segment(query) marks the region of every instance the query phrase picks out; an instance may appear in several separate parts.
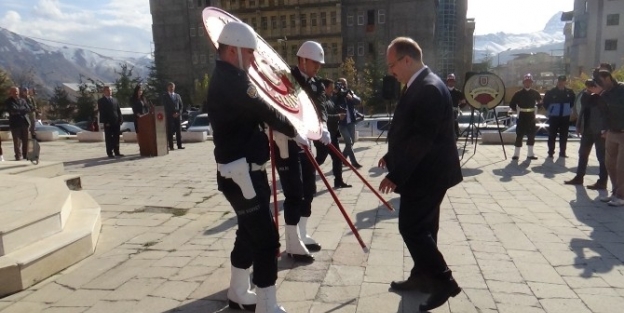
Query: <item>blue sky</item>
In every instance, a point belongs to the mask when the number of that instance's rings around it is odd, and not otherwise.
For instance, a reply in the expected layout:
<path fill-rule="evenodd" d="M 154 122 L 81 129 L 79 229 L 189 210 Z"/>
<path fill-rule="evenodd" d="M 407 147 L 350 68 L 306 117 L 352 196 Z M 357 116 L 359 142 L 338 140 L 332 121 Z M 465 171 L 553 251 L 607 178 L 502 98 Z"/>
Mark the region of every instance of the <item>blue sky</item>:
<path fill-rule="evenodd" d="M 149 11 L 149 0 L 0 0 L 0 26 L 22 35 L 93 47 L 104 47 L 112 49 L 141 52 L 147 54 L 151 51 L 152 42 L 151 29 L 152 20 Z M 523 33 L 541 30 L 548 20 L 558 11 L 568 11 L 572 9 L 574 0 L 468 0 L 469 7 L 468 16 L 476 19 L 476 34 L 484 34 L 501 31 L 512 33 Z M 87 48 L 105 55 L 141 56 L 141 54 L 110 51 Z M 59 45 L 51 42 L 45 42 L 51 45 Z"/>

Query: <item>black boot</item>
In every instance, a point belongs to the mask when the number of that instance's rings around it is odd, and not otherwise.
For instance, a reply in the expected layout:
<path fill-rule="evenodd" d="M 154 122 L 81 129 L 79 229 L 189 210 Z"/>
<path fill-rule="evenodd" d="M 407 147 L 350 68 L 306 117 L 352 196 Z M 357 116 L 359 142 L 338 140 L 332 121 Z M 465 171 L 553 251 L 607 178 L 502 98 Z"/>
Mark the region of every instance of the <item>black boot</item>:
<path fill-rule="evenodd" d="M 427 300 L 419 306 L 420 311 L 427 311 L 432 310 L 439 307 L 447 302 L 450 297 L 454 297 L 460 293 L 461 289 L 453 278 L 446 280 L 436 281 L 432 281 L 432 290 L 431 294 Z"/>
<path fill-rule="evenodd" d="M 410 276 L 407 280 L 401 281 L 393 281 L 390 285 L 391 289 L 398 291 L 413 291 L 411 290 L 419 291 L 423 293 L 427 293 L 431 292 L 429 279 L 423 275 L 418 275 L 414 276 Z"/>
<path fill-rule="evenodd" d="M 583 183 L 583 177 L 577 176 L 574 177 L 574 178 L 568 181 L 564 181 L 564 184 L 569 185 L 582 185 Z"/>

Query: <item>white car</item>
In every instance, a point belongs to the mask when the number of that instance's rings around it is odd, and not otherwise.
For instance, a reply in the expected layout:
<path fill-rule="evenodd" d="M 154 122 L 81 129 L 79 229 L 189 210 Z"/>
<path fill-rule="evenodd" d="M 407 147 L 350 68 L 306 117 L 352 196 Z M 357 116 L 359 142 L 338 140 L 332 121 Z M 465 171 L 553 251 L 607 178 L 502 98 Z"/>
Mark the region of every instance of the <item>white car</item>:
<path fill-rule="evenodd" d="M 122 118 L 123 121 L 121 126 L 120 127 L 120 132 L 135 132 L 134 118 L 134 114 L 133 113 L 132 108 L 121 108 Z"/>
<path fill-rule="evenodd" d="M 475 111 L 473 112 L 463 112 L 462 114 L 458 115 L 457 120 L 459 128 L 459 132 L 461 137 L 469 136 L 473 136 L 473 137 L 478 135 L 479 129 L 487 127 L 485 119 L 480 112 Z"/>
<path fill-rule="evenodd" d="M 187 132 L 206 132 L 208 136 L 212 134 L 211 129 L 208 117 L 209 116 L 205 113 L 196 116 L 193 120 L 191 125 L 187 128 Z"/>
<path fill-rule="evenodd" d="M 359 134 L 360 137 L 377 137 L 381 135 L 383 137 L 387 136 L 387 134 L 392 118 L 391 116 L 383 116 L 379 117 L 364 118 L 363 121 L 356 123 L 355 129 Z"/>

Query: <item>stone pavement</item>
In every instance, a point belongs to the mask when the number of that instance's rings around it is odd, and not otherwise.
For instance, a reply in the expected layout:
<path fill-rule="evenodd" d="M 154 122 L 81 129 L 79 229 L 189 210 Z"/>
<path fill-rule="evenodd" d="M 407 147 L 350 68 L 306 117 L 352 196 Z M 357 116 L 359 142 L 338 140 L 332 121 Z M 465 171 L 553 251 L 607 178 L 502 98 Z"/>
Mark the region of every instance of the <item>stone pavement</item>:
<path fill-rule="evenodd" d="M 65 161 L 66 172 L 82 174 L 82 186 L 102 207 L 103 227 L 95 255 L 22 292 L 0 299 L 0 313 L 35 312 L 89 312 L 231 312 L 226 308 L 226 292 L 229 281 L 229 256 L 236 228 L 235 215 L 224 198 L 216 189 L 212 142 L 192 144 L 159 158 L 140 158 L 135 144 L 121 144 L 125 158 L 110 160 L 104 157 L 104 143 L 78 143 L 70 140 L 42 143 L 42 161 Z M 504 161 L 501 146 L 478 146 L 476 154 L 472 155 L 472 145 L 462 161 L 465 182 L 449 190 L 443 203 L 439 245 L 464 292 L 434 312 L 574 312 L 623 312 L 624 305 L 624 208 L 612 208 L 596 200 L 598 193 L 581 187 L 567 186 L 561 183 L 575 175 L 578 142 L 569 143 L 567 159 L 546 160 L 546 142 L 538 142 L 536 152 L 540 159 L 530 162 Z M 384 210 L 379 200 L 348 170 L 344 178 L 355 187 L 337 192 L 370 250 L 368 254 L 363 252 L 321 181 L 310 221 L 311 234 L 324 246 L 313 265 L 301 266 L 286 257 L 279 260 L 278 299 L 289 313 L 307 312 L 356 313 L 416 312 L 425 295 L 417 293 L 396 293 L 389 291 L 389 282 L 407 276 L 412 263 L 397 230 L 397 213 Z M 361 141 L 356 144 L 356 156 L 365 167 L 361 171 L 376 188 L 384 174 L 374 166 L 385 150 L 385 144 Z M 597 172 L 597 162 L 592 155 L 586 184 L 594 183 Z M 387 199 L 397 205 L 398 196 L 390 194 Z M 322 167 L 327 174 L 331 172 L 328 160 Z M 506 146 L 509 155 L 514 147 Z"/>

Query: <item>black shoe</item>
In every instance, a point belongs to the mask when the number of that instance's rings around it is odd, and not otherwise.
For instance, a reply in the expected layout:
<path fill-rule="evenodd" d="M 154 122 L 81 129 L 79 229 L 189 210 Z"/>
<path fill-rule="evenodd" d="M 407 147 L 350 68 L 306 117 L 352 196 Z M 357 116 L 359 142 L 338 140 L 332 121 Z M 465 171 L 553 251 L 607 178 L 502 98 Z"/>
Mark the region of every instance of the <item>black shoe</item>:
<path fill-rule="evenodd" d="M 114 155 L 117 157 L 123 157 L 126 155 L 119 153 Z"/>
<path fill-rule="evenodd" d="M 363 166 L 358 163 L 354 163 L 356 164 L 352 164 L 354 168 L 359 169 L 363 167 Z"/>
<path fill-rule="evenodd" d="M 575 176 L 574 178 L 568 181 L 564 181 L 564 184 L 569 185 L 582 185 L 583 183 L 583 178 L 581 177 Z"/>
<path fill-rule="evenodd" d="M 351 188 L 352 186 L 352 185 L 347 184 L 343 182 L 338 182 L 340 183 L 335 183 L 334 185 L 334 189 L 347 188 Z"/>
<path fill-rule="evenodd" d="M 554 156 L 554 154 L 550 153 L 548 154 L 548 158 L 553 158 Z"/>
<path fill-rule="evenodd" d="M 587 188 L 587 189 L 594 190 L 605 190 L 606 188 L 606 182 L 597 181 L 596 183 L 592 185 L 588 185 Z"/>
<path fill-rule="evenodd" d="M 434 282 L 432 286 L 432 292 L 428 299 L 424 303 L 420 304 L 419 309 L 421 311 L 429 311 L 439 307 L 445 303 L 450 297 L 454 297 L 460 293 L 461 289 L 458 285 L 455 280 L 451 278 L 450 280 Z"/>
<path fill-rule="evenodd" d="M 533 160 L 537 160 L 538 158 L 535 156 L 527 156 L 527 159 Z"/>
<path fill-rule="evenodd" d="M 518 156 L 514 156 L 513 155 L 512 160 L 517 160 L 520 158 Z"/>
<path fill-rule="evenodd" d="M 256 304 L 249 304 L 247 305 L 238 303 L 228 299 L 228 305 L 230 309 L 237 310 L 241 310 L 255 312 L 256 306 Z"/>
<path fill-rule="evenodd" d="M 172 147 L 169 147 L 169 150 L 176 150 Z"/>
<path fill-rule="evenodd" d="M 559 156 L 561 158 L 567 158 L 567 155 L 564 153 L 560 153 Z"/>
<path fill-rule="evenodd" d="M 107 155 L 107 157 L 113 159 L 111 158 L 115 158 L 115 156 L 111 154 L 109 155 Z"/>
<path fill-rule="evenodd" d="M 179 146 L 178 149 L 185 149 L 185 147 Z"/>
<path fill-rule="evenodd" d="M 431 291 L 427 279 L 423 276 L 419 276 L 415 277 L 410 277 L 406 280 L 402 281 L 393 281 L 390 285 L 391 289 L 398 291 L 414 291 L 412 290 L 419 291 L 424 293 L 428 293 Z"/>
<path fill-rule="evenodd" d="M 306 255 L 294 254 L 288 253 L 288 256 L 295 260 L 296 262 L 305 263 L 313 263 L 315 259 L 313 255 L 310 254 Z"/>
<path fill-rule="evenodd" d="M 321 246 L 317 243 L 312 243 L 314 244 L 305 244 L 305 246 L 308 250 L 310 252 L 317 252 L 321 250 Z"/>

